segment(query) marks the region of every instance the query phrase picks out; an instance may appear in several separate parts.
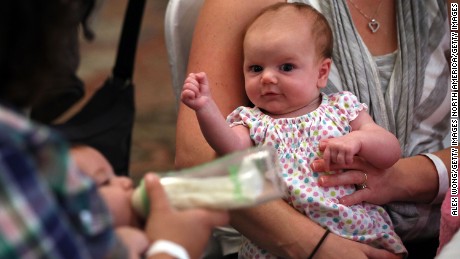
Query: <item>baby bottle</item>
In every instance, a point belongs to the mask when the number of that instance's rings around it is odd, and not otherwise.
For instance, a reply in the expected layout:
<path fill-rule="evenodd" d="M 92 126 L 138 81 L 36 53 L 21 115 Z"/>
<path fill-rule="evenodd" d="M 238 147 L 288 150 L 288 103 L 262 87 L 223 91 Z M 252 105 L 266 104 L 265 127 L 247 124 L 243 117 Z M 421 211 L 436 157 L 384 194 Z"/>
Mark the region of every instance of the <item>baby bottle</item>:
<path fill-rule="evenodd" d="M 165 190 L 171 205 L 178 209 L 197 208 L 220 209 L 234 209 L 253 206 L 283 196 L 286 188 L 280 177 L 278 161 L 275 150 L 271 147 L 261 146 L 233 153 L 201 165 L 187 169 L 159 174 L 161 183 Z M 148 214 L 149 208 L 148 196 L 143 180 L 133 193 L 132 198 L 133 207 L 139 215 L 144 217 Z"/>

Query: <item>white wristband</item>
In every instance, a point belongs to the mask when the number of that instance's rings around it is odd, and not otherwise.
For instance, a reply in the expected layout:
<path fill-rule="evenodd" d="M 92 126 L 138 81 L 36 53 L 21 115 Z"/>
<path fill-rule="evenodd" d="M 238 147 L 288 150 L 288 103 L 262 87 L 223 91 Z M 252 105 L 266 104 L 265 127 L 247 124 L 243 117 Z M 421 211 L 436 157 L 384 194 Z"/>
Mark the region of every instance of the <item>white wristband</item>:
<path fill-rule="evenodd" d="M 447 169 L 445 165 L 441 159 L 437 156 L 433 154 L 429 153 L 424 153 L 421 155 L 423 155 L 430 159 L 433 163 L 436 168 L 438 175 L 438 183 L 439 181 L 438 193 L 434 200 L 430 203 L 433 204 L 438 204 L 442 203 L 447 192 L 449 187 L 449 178 Z"/>
<path fill-rule="evenodd" d="M 167 254 L 177 259 L 190 259 L 190 258 L 187 252 L 183 247 L 176 243 L 170 241 L 164 240 L 157 240 L 151 245 L 147 251 L 146 255 L 148 259 L 152 255 L 163 253 Z"/>

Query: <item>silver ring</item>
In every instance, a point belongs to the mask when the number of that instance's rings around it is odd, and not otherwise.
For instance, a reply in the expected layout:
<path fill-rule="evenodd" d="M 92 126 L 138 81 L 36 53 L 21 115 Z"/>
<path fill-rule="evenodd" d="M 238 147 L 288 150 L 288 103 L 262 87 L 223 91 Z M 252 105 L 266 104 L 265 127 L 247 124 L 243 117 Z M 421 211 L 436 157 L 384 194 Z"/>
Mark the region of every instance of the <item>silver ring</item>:
<path fill-rule="evenodd" d="M 365 178 L 363 182 L 364 183 L 358 184 L 357 183 L 356 188 L 360 190 L 367 188 L 367 182 L 368 176 L 367 178 L 367 173 L 363 172 Z"/>

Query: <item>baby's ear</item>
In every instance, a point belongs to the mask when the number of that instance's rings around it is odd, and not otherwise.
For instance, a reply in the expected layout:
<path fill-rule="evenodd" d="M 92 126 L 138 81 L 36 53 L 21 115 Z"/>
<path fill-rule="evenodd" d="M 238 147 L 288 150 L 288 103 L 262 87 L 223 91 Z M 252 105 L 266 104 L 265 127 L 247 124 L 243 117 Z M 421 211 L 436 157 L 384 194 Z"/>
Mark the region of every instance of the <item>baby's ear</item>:
<path fill-rule="evenodd" d="M 326 58 L 322 60 L 319 66 L 318 75 L 317 87 L 320 88 L 324 88 L 327 84 L 329 74 L 331 67 L 332 61 L 330 58 Z"/>

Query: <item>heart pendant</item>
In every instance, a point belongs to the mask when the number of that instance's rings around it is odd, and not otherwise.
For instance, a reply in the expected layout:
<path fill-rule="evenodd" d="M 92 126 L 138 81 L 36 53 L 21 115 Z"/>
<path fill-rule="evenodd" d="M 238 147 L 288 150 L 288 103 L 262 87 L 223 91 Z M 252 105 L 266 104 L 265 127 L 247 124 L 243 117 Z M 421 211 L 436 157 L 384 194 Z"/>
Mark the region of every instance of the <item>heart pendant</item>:
<path fill-rule="evenodd" d="M 380 26 L 379 22 L 378 22 L 374 19 L 372 19 L 368 24 L 369 27 L 372 32 L 372 33 L 376 33 L 378 30 Z"/>

